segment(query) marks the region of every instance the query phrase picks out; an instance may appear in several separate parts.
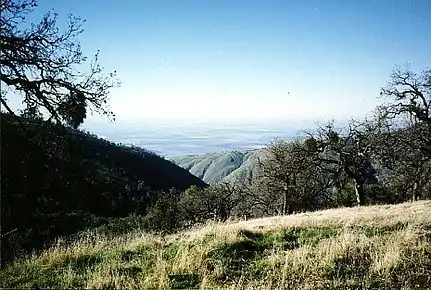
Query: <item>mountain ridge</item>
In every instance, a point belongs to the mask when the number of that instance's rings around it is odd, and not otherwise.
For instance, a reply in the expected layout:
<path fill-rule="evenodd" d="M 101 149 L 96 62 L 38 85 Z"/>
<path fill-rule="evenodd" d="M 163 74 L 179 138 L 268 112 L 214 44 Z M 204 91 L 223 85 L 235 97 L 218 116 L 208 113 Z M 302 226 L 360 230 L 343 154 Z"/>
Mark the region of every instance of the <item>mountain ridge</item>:
<path fill-rule="evenodd" d="M 230 183 L 238 181 L 246 181 L 254 175 L 257 174 L 257 165 L 258 159 L 264 155 L 264 149 L 252 149 L 248 150 L 239 150 L 215 152 L 198 155 L 190 155 L 171 157 L 170 160 L 179 166 L 185 169 L 205 182 L 211 185 L 221 182 L 226 182 Z"/>

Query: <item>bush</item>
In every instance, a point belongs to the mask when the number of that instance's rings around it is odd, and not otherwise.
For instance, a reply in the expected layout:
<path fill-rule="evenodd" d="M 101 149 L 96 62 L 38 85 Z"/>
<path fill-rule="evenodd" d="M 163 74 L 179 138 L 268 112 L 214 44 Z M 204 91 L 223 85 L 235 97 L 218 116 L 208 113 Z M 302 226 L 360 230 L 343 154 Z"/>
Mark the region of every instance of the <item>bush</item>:
<path fill-rule="evenodd" d="M 155 231 L 163 233 L 171 233 L 176 231 L 182 228 L 184 222 L 183 211 L 179 205 L 179 200 L 178 195 L 171 191 L 170 194 L 164 194 L 159 197 L 152 208 L 149 211 L 145 219 L 144 225 L 148 230 Z"/>

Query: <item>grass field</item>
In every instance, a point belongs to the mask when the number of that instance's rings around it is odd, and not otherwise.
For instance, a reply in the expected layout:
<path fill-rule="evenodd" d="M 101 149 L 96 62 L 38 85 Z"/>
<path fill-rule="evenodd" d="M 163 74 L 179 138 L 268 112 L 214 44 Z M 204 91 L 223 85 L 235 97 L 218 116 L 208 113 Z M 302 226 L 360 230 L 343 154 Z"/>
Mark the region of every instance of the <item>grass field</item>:
<path fill-rule="evenodd" d="M 67 243 L 61 241 L 41 254 L 26 258 L 8 266 L 0 272 L 1 287 L 24 288 L 34 287 L 47 288 L 90 288 L 165 289 L 176 288 L 281 289 L 364 289 L 380 288 L 395 289 L 428 288 L 431 284 L 431 200 L 395 205 L 337 209 L 245 221 L 232 221 L 225 223 L 211 223 L 205 226 L 165 237 L 143 233 L 138 225 L 127 234 L 110 239 L 96 231 L 83 232 L 76 241 Z"/>

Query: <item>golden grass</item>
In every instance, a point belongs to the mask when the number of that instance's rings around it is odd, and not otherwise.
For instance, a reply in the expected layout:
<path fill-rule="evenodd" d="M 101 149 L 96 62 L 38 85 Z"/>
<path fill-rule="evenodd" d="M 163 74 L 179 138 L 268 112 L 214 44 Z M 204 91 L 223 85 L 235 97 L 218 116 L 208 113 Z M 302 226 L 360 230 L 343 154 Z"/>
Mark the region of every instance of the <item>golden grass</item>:
<path fill-rule="evenodd" d="M 316 212 L 243 221 L 229 221 L 225 223 L 212 222 L 205 226 L 165 237 L 134 231 L 110 240 L 103 236 L 96 236 L 91 232 L 84 233 L 80 239 L 71 244 L 59 241 L 56 245 L 37 256 L 33 256 L 8 266 L 0 272 L 1 286 L 21 288 L 26 287 L 78 288 L 168 289 L 172 288 L 227 289 L 295 289 L 398 288 L 409 289 L 418 287 L 425 288 L 431 285 L 431 200 L 404 204 L 334 209 Z"/>

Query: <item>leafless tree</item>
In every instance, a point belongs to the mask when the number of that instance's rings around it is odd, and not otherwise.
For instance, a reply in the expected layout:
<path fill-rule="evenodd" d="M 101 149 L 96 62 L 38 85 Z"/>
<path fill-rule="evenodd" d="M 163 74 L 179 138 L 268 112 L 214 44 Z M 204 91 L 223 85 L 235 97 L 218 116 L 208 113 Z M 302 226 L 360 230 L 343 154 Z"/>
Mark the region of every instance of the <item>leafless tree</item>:
<path fill-rule="evenodd" d="M 264 200 L 268 200 L 272 207 L 280 214 L 290 214 L 297 211 L 304 210 L 312 210 L 327 188 L 328 188 L 324 178 L 313 164 L 312 161 L 303 149 L 303 143 L 296 141 L 289 142 L 281 140 L 276 140 L 265 148 L 266 153 L 264 158 L 259 160 L 259 165 L 261 169 L 261 178 L 259 179 L 260 191 Z"/>
<path fill-rule="evenodd" d="M 376 183 L 377 181 L 375 174 L 376 172 L 371 163 L 371 154 L 372 144 L 369 136 L 369 132 L 363 130 L 361 122 L 351 121 L 348 127 L 347 132 L 343 132 L 335 127 L 333 121 L 325 126 L 319 126 L 315 133 L 308 133 L 308 137 L 304 144 L 303 149 L 308 156 L 313 160 L 313 164 L 322 171 L 330 174 L 333 186 L 338 187 L 342 186 L 342 182 L 346 177 L 354 182 L 355 186 L 355 192 L 358 206 L 364 204 L 364 184 L 369 183 Z"/>
<path fill-rule="evenodd" d="M 431 70 L 425 70 L 420 74 L 416 74 L 408 68 L 395 68 L 386 86 L 382 88 L 380 96 L 386 102 L 377 108 L 376 120 L 380 120 L 386 126 L 379 126 L 385 133 L 380 135 L 386 137 L 380 139 L 380 146 L 377 146 L 380 157 L 388 171 L 386 184 L 396 193 L 402 195 L 404 199 L 408 197 L 413 200 L 417 199 L 424 195 L 427 187 L 429 188 L 431 173 Z"/>
<path fill-rule="evenodd" d="M 381 90 L 381 96 L 386 102 L 378 108 L 378 112 L 381 118 L 390 121 L 393 129 L 407 128 L 410 133 L 409 139 L 404 139 L 406 143 L 414 144 L 427 158 L 431 158 L 431 70 L 424 70 L 421 74 L 417 74 L 408 69 L 397 68 L 392 73 L 391 78 L 386 87 Z"/>
<path fill-rule="evenodd" d="M 84 21 L 77 17 L 69 16 L 68 26 L 62 33 L 57 26 L 57 13 L 49 12 L 43 16 L 39 23 L 25 24 L 27 15 L 34 10 L 37 5 L 37 0 L 2 0 L 0 11 L 0 43 L 1 51 L 0 60 L 1 64 L 0 77 L 2 91 L 0 97 L 1 104 L 9 113 L 14 114 L 7 97 L 14 95 L 20 95 L 26 107 L 25 114 L 40 116 L 42 111 L 51 120 L 77 128 L 86 117 L 88 109 L 110 117 L 114 117 L 107 105 L 108 94 L 111 88 L 119 85 L 114 72 L 106 76 L 98 62 L 98 52 L 89 64 L 88 72 L 81 72 L 82 66 L 87 63 L 87 59 L 83 54 L 77 37 L 83 32 L 82 25 Z"/>

